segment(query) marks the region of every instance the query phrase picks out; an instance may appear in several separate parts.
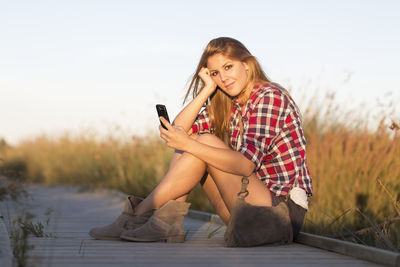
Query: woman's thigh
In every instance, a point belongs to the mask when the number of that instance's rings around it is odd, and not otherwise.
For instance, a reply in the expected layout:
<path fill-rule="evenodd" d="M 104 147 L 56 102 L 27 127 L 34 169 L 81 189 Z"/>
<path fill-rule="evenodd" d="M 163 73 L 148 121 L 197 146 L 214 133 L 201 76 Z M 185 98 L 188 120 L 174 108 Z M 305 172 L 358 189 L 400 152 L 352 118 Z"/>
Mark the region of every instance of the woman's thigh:
<path fill-rule="evenodd" d="M 242 176 L 224 172 L 212 166 L 208 165 L 207 170 L 214 182 L 217 187 L 220 194 L 228 210 L 231 211 L 236 200 L 238 192 L 240 192 L 241 188 L 241 184 Z M 253 205 L 262 206 L 271 206 L 271 196 L 269 191 L 266 187 L 258 178 L 254 173 L 248 177 L 249 179 L 249 183 L 247 187 L 249 194 L 246 198 L 247 202 Z M 216 136 L 209 134 L 205 134 L 207 135 L 202 135 L 197 138 L 198 141 L 205 144 L 221 148 L 229 148 L 226 144 Z"/>

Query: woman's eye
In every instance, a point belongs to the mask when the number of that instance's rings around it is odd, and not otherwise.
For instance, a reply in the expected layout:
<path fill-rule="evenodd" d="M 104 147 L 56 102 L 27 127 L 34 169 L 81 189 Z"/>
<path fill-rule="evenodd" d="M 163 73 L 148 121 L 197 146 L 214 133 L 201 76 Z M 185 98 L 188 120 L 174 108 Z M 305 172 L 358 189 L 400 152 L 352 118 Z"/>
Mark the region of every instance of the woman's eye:
<path fill-rule="evenodd" d="M 232 68 L 232 67 L 231 63 L 230 65 L 226 65 L 225 68 L 225 70 L 228 70 Z"/>
<path fill-rule="evenodd" d="M 212 71 L 211 76 L 215 76 L 213 77 L 217 76 L 217 72 L 213 72 Z"/>

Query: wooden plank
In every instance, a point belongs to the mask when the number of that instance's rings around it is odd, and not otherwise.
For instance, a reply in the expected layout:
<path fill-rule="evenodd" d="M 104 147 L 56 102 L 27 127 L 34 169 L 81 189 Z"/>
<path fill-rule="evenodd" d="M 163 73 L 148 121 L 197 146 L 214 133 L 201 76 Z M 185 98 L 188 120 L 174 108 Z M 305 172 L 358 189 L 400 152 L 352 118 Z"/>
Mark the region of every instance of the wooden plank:
<path fill-rule="evenodd" d="M 124 197 L 119 194 L 111 194 L 106 191 L 94 192 L 78 192 L 77 188 L 66 187 L 44 188 L 40 186 L 30 186 L 27 191 L 33 196 L 33 200 L 19 203 L 0 203 L 0 212 L 4 213 L 6 204 L 10 212 L 10 217 L 18 216 L 23 208 L 37 215 L 35 220 L 43 222 L 48 218 L 43 213 L 49 208 L 53 208 L 48 229 L 54 237 L 46 238 L 29 237 L 29 243 L 35 247 L 29 254 L 29 264 L 39 266 L 108 266 L 112 265 L 125 266 L 180 266 L 244 266 L 260 266 L 271 265 L 294 266 L 329 265 L 376 266 L 375 264 L 339 254 L 297 243 L 281 246 L 264 246 L 248 248 L 233 248 L 225 247 L 223 237 L 225 230 L 225 225 L 210 238 L 207 236 L 220 225 L 221 221 L 208 213 L 193 212 L 184 219 L 184 226 L 188 233 L 186 243 L 164 243 L 160 242 L 148 243 L 94 240 L 88 234 L 89 230 L 95 226 L 105 225 L 114 220 L 120 213 L 123 208 Z"/>
<path fill-rule="evenodd" d="M 9 235 L 4 222 L 3 219 L 0 219 L 0 266 L 5 267 L 10 267 L 12 266 L 12 262 L 13 254 L 12 256 L 11 246 L 10 242 Z"/>
<path fill-rule="evenodd" d="M 330 238 L 306 233 L 300 233 L 296 240 L 296 242 L 307 245 L 347 255 L 365 260 L 371 261 L 380 264 L 391 266 L 400 266 L 400 253 L 393 252 L 381 249 L 357 244 Z"/>

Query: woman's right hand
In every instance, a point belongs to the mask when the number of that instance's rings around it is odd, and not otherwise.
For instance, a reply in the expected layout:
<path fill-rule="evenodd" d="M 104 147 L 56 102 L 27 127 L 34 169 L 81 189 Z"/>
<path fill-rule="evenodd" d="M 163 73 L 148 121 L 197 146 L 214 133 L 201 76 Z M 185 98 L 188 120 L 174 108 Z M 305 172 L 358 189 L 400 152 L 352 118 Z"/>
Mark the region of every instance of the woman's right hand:
<path fill-rule="evenodd" d="M 205 90 L 209 90 L 209 92 L 210 94 L 214 92 L 217 86 L 216 82 L 213 80 L 210 74 L 210 72 L 208 68 L 203 67 L 199 72 L 198 74 L 199 76 L 203 81 L 205 85 L 206 86 L 202 89 Z"/>

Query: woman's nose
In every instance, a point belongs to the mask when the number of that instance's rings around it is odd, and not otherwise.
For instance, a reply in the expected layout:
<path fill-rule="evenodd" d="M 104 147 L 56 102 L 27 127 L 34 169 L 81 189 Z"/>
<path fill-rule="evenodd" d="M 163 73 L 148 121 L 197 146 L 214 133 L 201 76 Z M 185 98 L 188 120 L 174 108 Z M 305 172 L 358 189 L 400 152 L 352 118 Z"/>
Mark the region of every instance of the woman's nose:
<path fill-rule="evenodd" d="M 227 79 L 226 75 L 224 73 L 220 72 L 220 78 L 222 82 L 226 81 Z"/>

